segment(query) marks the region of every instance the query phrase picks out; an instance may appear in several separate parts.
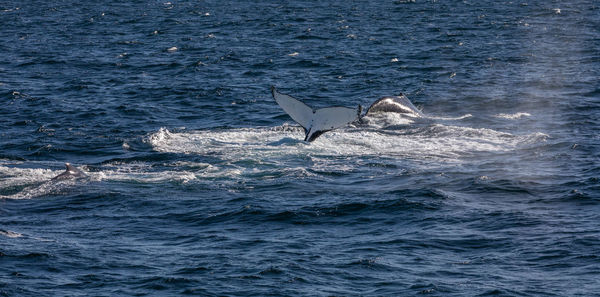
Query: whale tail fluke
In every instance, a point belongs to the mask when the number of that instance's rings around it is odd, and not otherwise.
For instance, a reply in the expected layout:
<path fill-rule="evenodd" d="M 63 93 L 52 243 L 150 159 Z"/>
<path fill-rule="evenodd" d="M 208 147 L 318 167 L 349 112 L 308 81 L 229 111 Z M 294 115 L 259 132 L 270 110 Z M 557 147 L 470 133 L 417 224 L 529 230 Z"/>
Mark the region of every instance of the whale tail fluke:
<path fill-rule="evenodd" d="M 311 142 L 324 133 L 331 130 L 342 127 L 359 119 L 361 110 L 345 107 L 328 107 L 315 110 L 310 107 L 301 101 L 289 95 L 278 92 L 273 85 L 271 91 L 273 98 L 279 105 L 290 117 L 304 128 L 305 134 L 304 141 Z"/>
<path fill-rule="evenodd" d="M 305 130 L 305 132 L 310 125 L 314 114 L 314 110 L 305 104 L 301 101 L 293 97 L 283 93 L 279 93 L 273 85 L 271 91 L 273 97 L 280 107 L 296 122 L 302 126 Z"/>

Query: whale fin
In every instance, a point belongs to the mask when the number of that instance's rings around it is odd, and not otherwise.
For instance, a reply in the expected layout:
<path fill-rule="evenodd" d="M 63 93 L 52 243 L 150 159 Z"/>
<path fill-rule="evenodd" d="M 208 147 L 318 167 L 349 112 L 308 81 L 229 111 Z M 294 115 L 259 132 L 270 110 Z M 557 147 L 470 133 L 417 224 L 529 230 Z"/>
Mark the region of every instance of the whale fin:
<path fill-rule="evenodd" d="M 344 126 L 359 119 L 359 112 L 355 109 L 344 107 L 330 107 L 314 110 L 299 100 L 291 96 L 284 94 L 278 92 L 275 87 L 271 87 L 271 91 L 274 99 L 290 117 L 304 128 L 305 132 L 305 141 L 311 142 L 321 135 L 326 132 Z"/>
<path fill-rule="evenodd" d="M 66 169 L 63 173 L 60 174 L 53 178 L 51 179 L 54 181 L 59 180 L 72 179 L 83 178 L 88 176 L 83 172 L 74 166 L 69 163 L 65 163 Z"/>

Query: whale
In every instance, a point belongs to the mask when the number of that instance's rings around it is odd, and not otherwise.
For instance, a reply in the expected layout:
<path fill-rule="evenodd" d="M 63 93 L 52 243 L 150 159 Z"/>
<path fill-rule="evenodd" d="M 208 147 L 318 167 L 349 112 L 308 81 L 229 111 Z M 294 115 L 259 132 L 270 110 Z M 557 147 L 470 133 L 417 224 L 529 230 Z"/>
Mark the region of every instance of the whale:
<path fill-rule="evenodd" d="M 86 178 L 89 176 L 82 171 L 69 163 L 65 163 L 66 169 L 66 170 L 58 175 L 51 179 L 51 181 L 58 181 L 72 179 L 79 179 Z"/>
<path fill-rule="evenodd" d="M 388 96 L 382 97 L 374 102 L 367 110 L 364 116 L 375 115 L 373 114 L 391 112 L 395 113 L 399 113 L 414 117 L 424 117 L 424 114 L 412 104 L 412 102 L 404 95 L 401 93 L 396 96 Z"/>
<path fill-rule="evenodd" d="M 413 105 L 407 97 L 401 93 L 395 96 L 385 96 L 380 98 L 371 104 L 364 115 L 362 113 L 363 107 L 360 105 L 356 108 L 343 107 L 339 106 L 327 107 L 319 109 L 313 109 L 300 100 L 289 95 L 280 92 L 272 85 L 271 90 L 272 96 L 279 106 L 298 124 L 303 127 L 305 134 L 304 141 L 311 142 L 326 132 L 342 127 L 355 122 L 362 122 L 362 117 L 371 116 L 382 113 L 398 113 L 414 117 L 424 117 L 423 113 Z"/>
<path fill-rule="evenodd" d="M 318 109 L 314 109 L 310 107 L 303 102 L 289 95 L 278 92 L 273 85 L 271 91 L 273 98 L 284 111 L 296 122 L 304 128 L 305 136 L 304 141 L 312 142 L 321 135 L 326 132 L 349 124 L 358 120 L 362 111 L 360 105 L 356 109 L 338 106 L 329 107 Z"/>

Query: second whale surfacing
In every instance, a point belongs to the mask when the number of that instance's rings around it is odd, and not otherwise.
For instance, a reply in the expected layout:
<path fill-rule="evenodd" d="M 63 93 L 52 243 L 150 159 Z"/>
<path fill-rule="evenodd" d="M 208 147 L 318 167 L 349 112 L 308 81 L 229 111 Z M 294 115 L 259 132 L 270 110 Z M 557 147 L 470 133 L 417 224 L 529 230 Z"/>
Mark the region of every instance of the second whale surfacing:
<path fill-rule="evenodd" d="M 383 97 L 374 102 L 368 109 L 365 116 L 371 115 L 377 113 L 389 112 L 400 113 L 408 115 L 414 117 L 424 117 L 424 114 L 414 106 L 410 100 L 409 100 L 405 95 L 401 94 L 397 96 L 389 96 Z"/>
<path fill-rule="evenodd" d="M 79 179 L 86 178 L 89 176 L 82 171 L 69 163 L 65 163 L 66 169 L 65 171 L 51 179 L 51 181 L 56 181 L 72 179 Z"/>
<path fill-rule="evenodd" d="M 397 96 L 389 96 L 383 97 L 374 102 L 367 110 L 366 115 L 361 115 L 363 107 L 359 105 L 356 109 L 345 107 L 328 107 L 315 110 L 310 107 L 301 101 L 289 95 L 278 92 L 273 85 L 271 91 L 273 97 L 278 104 L 290 117 L 304 128 L 305 134 L 304 141 L 311 142 L 324 133 L 331 130 L 342 127 L 351 123 L 361 120 L 362 117 L 376 114 L 389 112 L 400 113 L 415 117 L 424 117 L 424 114 L 413 105 L 407 97 L 401 94 Z"/>

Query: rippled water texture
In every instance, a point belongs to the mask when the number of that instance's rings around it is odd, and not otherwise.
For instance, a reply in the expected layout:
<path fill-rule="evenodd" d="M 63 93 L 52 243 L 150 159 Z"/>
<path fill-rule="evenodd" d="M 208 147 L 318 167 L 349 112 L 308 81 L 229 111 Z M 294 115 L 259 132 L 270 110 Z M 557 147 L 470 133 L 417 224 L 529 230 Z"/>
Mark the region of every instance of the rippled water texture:
<path fill-rule="evenodd" d="M 600 138 L 600 7 L 596 1 L 384 1 L 261 1 L 214 1 L 36 2 L 8 0 L 0 3 L 0 266 L 0 296 L 122 296 L 135 295 L 266 296 L 396 296 L 424 294 L 434 296 L 592 296 L 600 290 Z M 272 85 L 314 107 L 369 105 L 382 96 L 405 94 L 426 116 L 418 118 L 394 114 L 377 114 L 323 135 L 310 143 L 303 142 L 304 132 L 274 101 L 269 90 Z M 86 172 L 86 178 L 50 180 L 63 171 L 67 161 Z"/>

